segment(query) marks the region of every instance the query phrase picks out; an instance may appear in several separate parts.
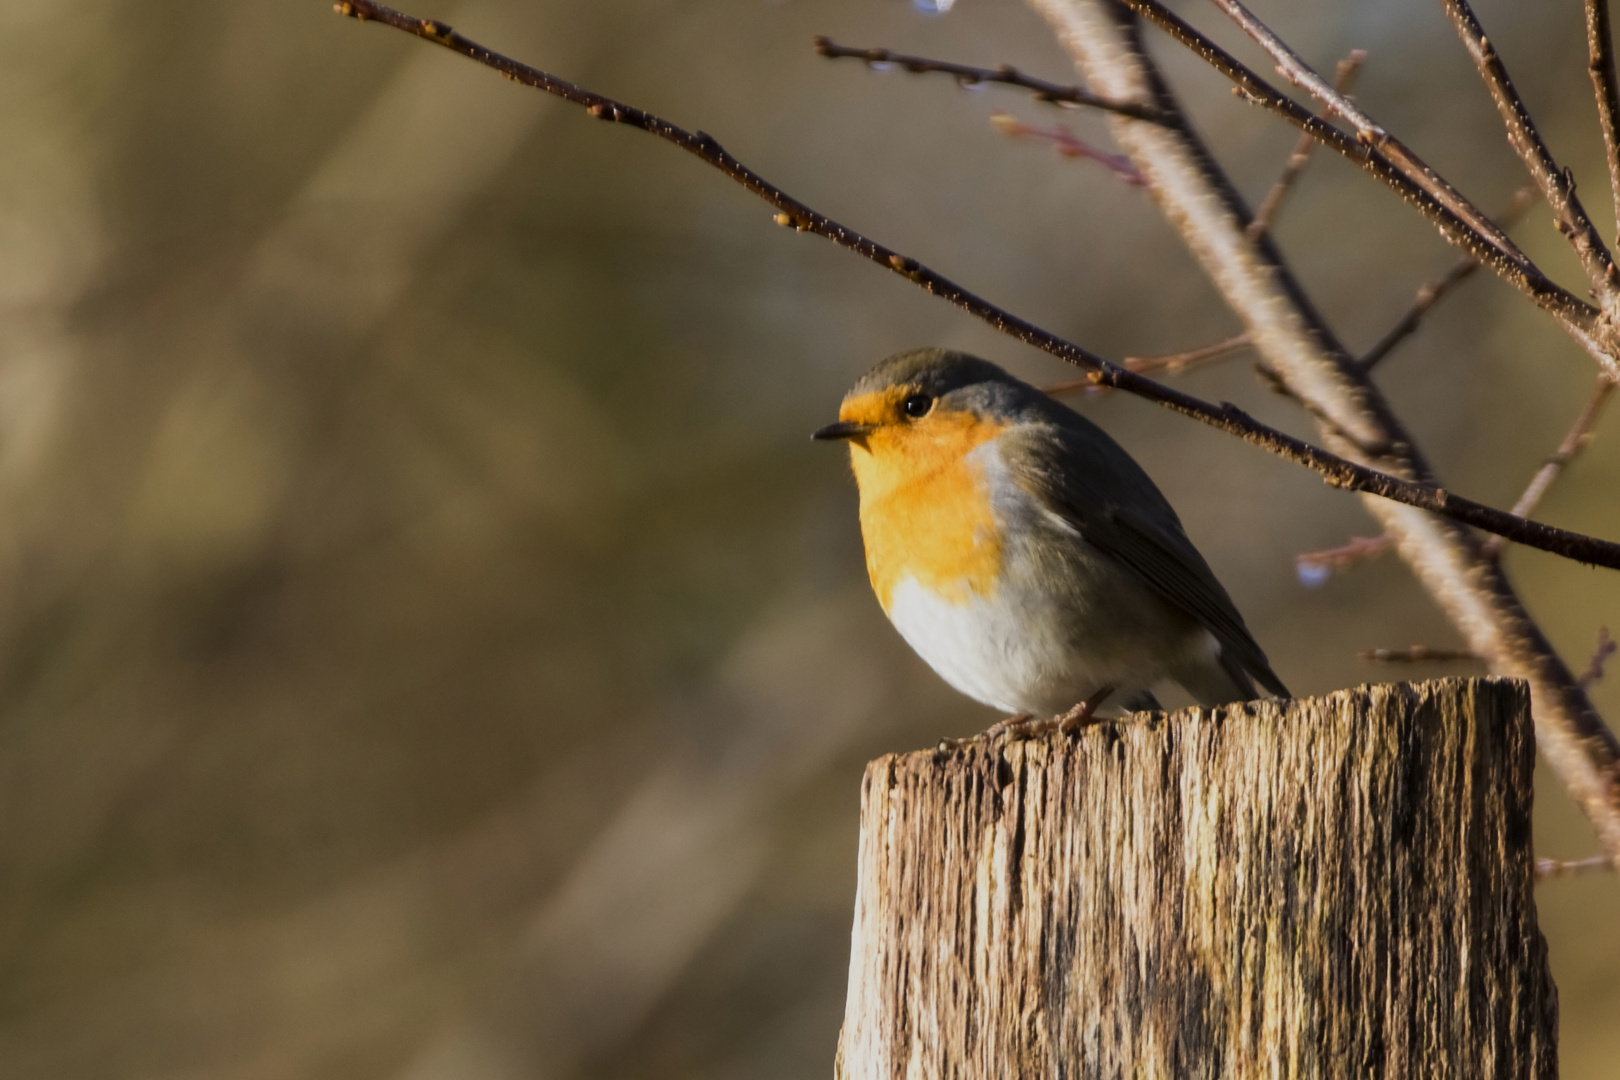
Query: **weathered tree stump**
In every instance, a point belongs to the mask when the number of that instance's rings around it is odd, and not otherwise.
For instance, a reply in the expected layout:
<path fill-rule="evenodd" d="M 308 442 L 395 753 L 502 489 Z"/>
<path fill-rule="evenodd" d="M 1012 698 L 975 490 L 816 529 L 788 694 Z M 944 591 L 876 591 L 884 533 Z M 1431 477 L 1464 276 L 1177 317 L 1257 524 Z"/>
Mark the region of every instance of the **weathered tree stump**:
<path fill-rule="evenodd" d="M 868 766 L 863 786 L 859 879 L 847 1006 L 836 1073 L 849 1078 L 1286 1077 L 1553 1078 L 1556 1074 L 1556 995 L 1535 913 L 1530 825 L 1534 747 L 1525 685 L 1500 679 L 1447 679 L 1110 722 L 1067 736 L 885 757 Z"/>

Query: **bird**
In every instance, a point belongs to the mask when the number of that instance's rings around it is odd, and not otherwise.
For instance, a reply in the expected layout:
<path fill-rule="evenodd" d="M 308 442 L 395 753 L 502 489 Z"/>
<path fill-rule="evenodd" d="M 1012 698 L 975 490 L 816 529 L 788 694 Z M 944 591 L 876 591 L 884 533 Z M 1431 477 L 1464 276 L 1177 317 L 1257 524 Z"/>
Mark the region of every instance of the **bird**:
<path fill-rule="evenodd" d="M 1010 715 L 990 732 L 1058 725 L 1065 731 L 1098 721 L 1104 713 L 1160 709 L 1152 687 L 1165 680 L 1177 683 L 1207 708 L 1257 698 L 1256 684 L 1284 698 L 1289 693 L 1161 491 L 1127 451 L 1093 422 L 990 362 L 958 351 L 926 347 L 898 353 L 875 365 L 844 397 L 836 421 L 813 432 L 813 439 L 846 442 L 859 494 L 859 516 L 870 583 L 885 614 L 912 649 L 955 690 Z"/>

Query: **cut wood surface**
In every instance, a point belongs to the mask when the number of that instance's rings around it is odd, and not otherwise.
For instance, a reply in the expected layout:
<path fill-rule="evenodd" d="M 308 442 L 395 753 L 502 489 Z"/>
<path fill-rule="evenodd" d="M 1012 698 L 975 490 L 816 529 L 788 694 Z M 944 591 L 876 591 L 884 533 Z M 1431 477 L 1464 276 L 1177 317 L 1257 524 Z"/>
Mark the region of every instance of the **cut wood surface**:
<path fill-rule="evenodd" d="M 1226 1077 L 1555 1077 L 1557 999 L 1535 913 L 1530 825 L 1534 744 L 1524 683 L 1483 677 L 1367 687 L 1322 697 L 1138 715 L 1065 735 L 882 757 L 868 766 L 863 785 L 859 879 L 846 1012 L 836 1072 L 847 1078 Z"/>

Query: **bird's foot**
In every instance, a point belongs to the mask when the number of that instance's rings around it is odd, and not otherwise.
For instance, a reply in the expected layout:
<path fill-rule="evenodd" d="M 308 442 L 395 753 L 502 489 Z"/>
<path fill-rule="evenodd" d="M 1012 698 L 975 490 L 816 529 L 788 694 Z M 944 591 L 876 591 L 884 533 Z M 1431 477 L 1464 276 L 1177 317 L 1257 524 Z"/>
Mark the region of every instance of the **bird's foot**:
<path fill-rule="evenodd" d="M 1087 699 L 1066 712 L 1050 717 L 1037 719 L 1030 714 L 1018 714 L 1001 720 L 979 735 L 957 740 L 942 739 L 936 748 L 943 752 L 956 750 L 980 741 L 994 741 L 1005 736 L 1011 741 L 1017 741 L 1055 730 L 1063 734 L 1068 734 L 1100 721 L 1094 714 L 1100 706 L 1114 691 L 1114 686 L 1104 686 Z"/>
<path fill-rule="evenodd" d="M 988 728 L 978 737 L 987 740 L 993 740 L 1007 733 L 1020 730 L 1026 725 L 1034 721 L 1033 715 L 1028 713 L 1020 713 L 1005 718 Z"/>
<path fill-rule="evenodd" d="M 1113 686 L 1105 686 L 1090 697 L 1054 719 L 1058 730 L 1065 735 L 1100 722 L 1100 718 L 1095 716 L 1096 711 L 1107 697 L 1115 691 Z"/>
<path fill-rule="evenodd" d="M 964 738 L 954 739 L 940 739 L 936 749 L 941 752 L 957 751 L 979 741 L 991 741 L 1010 731 L 1017 730 L 1034 719 L 1031 714 L 1023 713 L 1006 717 L 981 733 Z"/>
<path fill-rule="evenodd" d="M 1004 729 L 997 734 L 1004 734 L 1021 739 L 1055 730 L 1063 734 L 1068 734 L 1100 721 L 1095 716 L 1096 710 L 1115 691 L 1113 686 L 1104 686 L 1084 701 L 1063 713 L 1039 720 L 1027 718 L 1017 723 L 1004 722 L 991 729 L 987 736 L 999 728 Z"/>

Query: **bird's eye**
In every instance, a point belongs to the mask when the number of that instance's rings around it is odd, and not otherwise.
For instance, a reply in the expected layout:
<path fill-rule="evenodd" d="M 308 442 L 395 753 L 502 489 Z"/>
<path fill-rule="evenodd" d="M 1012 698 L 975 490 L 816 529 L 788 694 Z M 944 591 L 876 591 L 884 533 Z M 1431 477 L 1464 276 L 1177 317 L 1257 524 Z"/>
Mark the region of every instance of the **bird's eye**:
<path fill-rule="evenodd" d="M 926 415 L 932 407 L 934 399 L 926 394 L 917 393 L 907 397 L 902 404 L 902 409 L 908 417 L 919 418 Z"/>

